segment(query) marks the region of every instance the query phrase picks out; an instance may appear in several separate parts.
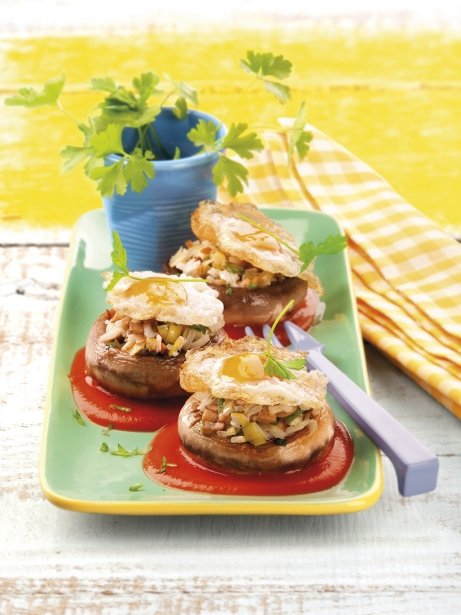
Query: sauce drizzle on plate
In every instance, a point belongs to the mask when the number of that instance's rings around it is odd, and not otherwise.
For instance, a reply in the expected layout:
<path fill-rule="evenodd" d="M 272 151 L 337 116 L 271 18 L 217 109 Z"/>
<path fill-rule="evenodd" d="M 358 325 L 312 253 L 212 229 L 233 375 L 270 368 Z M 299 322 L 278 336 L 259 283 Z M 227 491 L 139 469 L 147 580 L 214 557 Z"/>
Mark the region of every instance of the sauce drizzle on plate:
<path fill-rule="evenodd" d="M 352 463 L 354 455 L 354 447 L 350 436 L 343 423 L 337 422 L 335 436 L 332 446 L 328 453 L 318 460 L 301 469 L 285 472 L 272 472 L 249 474 L 239 474 L 228 472 L 224 469 L 207 464 L 184 448 L 179 439 L 176 423 L 168 425 L 157 433 L 143 460 L 144 471 L 150 479 L 166 487 L 217 495 L 242 495 L 275 496 L 305 494 L 326 490 L 338 484 L 346 475 Z"/>
<path fill-rule="evenodd" d="M 178 414 L 185 400 L 184 398 L 178 398 L 167 400 L 151 400 L 143 402 L 119 396 L 106 390 L 93 378 L 87 375 L 85 367 L 85 349 L 81 348 L 76 354 L 73 361 L 69 377 L 75 402 L 79 411 L 91 421 L 104 427 L 110 426 L 115 429 L 130 431 L 147 432 L 153 432 L 169 423 L 176 422 Z"/>

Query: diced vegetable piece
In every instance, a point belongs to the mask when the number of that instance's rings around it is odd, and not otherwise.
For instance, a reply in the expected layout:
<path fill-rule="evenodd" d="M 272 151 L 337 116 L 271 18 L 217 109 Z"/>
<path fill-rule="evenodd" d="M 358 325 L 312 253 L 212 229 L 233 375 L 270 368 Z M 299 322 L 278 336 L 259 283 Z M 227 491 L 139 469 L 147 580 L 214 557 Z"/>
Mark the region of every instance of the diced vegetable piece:
<path fill-rule="evenodd" d="M 248 424 L 249 420 L 247 416 L 243 413 L 237 412 L 233 412 L 232 414 L 231 412 L 231 417 L 238 421 L 239 423 L 242 427 Z"/>
<path fill-rule="evenodd" d="M 249 422 L 248 424 L 242 427 L 244 435 L 245 435 L 246 439 L 256 446 L 257 446 L 266 442 L 265 434 L 262 428 L 255 422 Z"/>
<path fill-rule="evenodd" d="M 166 344 L 169 329 L 169 325 L 167 324 L 158 324 L 157 327 L 157 329 L 163 340 Z"/>
<path fill-rule="evenodd" d="M 185 338 L 181 336 L 179 336 L 175 341 L 169 351 L 169 355 L 170 357 L 174 355 L 175 353 L 180 351 L 183 346 L 185 342 Z"/>
<path fill-rule="evenodd" d="M 179 325 L 174 323 L 170 323 L 169 325 L 166 343 L 173 344 L 177 340 L 181 333 L 182 327 L 182 325 Z"/>

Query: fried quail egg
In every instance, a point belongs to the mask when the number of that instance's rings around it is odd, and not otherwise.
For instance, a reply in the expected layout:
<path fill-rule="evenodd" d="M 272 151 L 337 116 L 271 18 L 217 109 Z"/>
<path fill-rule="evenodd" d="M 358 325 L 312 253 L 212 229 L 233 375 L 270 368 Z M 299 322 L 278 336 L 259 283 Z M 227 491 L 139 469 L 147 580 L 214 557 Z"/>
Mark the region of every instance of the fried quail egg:
<path fill-rule="evenodd" d="M 214 332 L 224 326 L 223 311 L 223 305 L 218 298 L 218 292 L 212 289 L 204 282 L 187 281 L 187 276 L 172 276 L 146 271 L 141 272 L 131 272 L 129 276 L 123 277 L 112 290 L 107 293 L 107 300 L 116 310 L 133 319 L 142 321 L 152 319 L 164 322 L 172 322 L 184 325 L 202 325 Z"/>
<path fill-rule="evenodd" d="M 218 347 L 190 350 L 186 356 L 186 360 L 181 372 L 180 379 L 182 388 L 190 392 L 208 391 L 215 398 L 240 400 L 252 404 L 271 405 L 284 404 L 306 408 L 323 408 L 325 401 L 327 379 L 324 374 L 316 370 L 308 372 L 304 369 L 296 371 L 296 379 L 289 380 L 267 375 L 264 370 L 266 343 L 258 338 L 246 337 L 239 340 L 226 340 Z M 287 361 L 305 357 L 304 353 L 292 352 L 282 348 L 272 348 L 272 355 L 278 360 Z"/>

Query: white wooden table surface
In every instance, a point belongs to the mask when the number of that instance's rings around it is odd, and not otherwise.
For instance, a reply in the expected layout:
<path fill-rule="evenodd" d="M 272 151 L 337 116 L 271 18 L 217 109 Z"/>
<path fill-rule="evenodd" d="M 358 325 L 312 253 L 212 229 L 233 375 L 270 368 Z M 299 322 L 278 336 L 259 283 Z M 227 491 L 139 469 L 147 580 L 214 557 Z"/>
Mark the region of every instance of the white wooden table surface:
<path fill-rule="evenodd" d="M 75 614 L 215 614 L 346 613 L 377 615 L 401 614 L 449 614 L 461 612 L 461 526 L 460 503 L 461 481 L 461 423 L 369 346 L 366 351 L 373 396 L 440 457 L 440 477 L 437 492 L 411 498 L 399 497 L 392 468 L 384 458 L 385 488 L 383 496 L 374 507 L 360 513 L 326 517 L 229 516 L 219 517 L 130 517 L 74 513 L 54 507 L 41 494 L 38 479 L 41 430 L 55 315 L 67 251 L 65 232 L 59 239 L 46 233 L 6 235 L 0 238 L 0 445 L 0 613 L 4 615 L 64 613 Z"/>

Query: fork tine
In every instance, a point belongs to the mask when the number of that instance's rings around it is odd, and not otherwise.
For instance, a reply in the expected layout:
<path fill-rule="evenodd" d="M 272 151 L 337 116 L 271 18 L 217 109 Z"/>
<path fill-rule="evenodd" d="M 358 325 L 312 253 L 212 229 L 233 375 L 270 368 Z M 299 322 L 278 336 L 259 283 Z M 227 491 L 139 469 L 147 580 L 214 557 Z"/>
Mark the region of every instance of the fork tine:
<path fill-rule="evenodd" d="M 322 351 L 324 346 L 315 338 L 295 324 L 289 321 L 285 321 L 283 324 L 291 344 L 293 348 L 305 351 L 317 350 Z"/>
<path fill-rule="evenodd" d="M 276 347 L 283 347 L 283 345 L 275 335 L 273 335 L 272 338 L 271 343 Z M 264 324 L 262 328 L 264 337 L 266 340 L 271 330 L 269 326 Z M 249 336 L 253 336 L 255 335 L 251 327 L 247 326 L 245 328 L 245 334 Z"/>
<path fill-rule="evenodd" d="M 278 338 L 274 335 L 273 334 L 271 341 L 272 345 L 276 346 L 274 347 L 282 348 L 283 346 Z M 267 339 L 268 338 L 271 331 L 271 328 L 267 325 L 263 325 L 262 330 L 263 328 L 263 334 L 265 339 Z"/>

